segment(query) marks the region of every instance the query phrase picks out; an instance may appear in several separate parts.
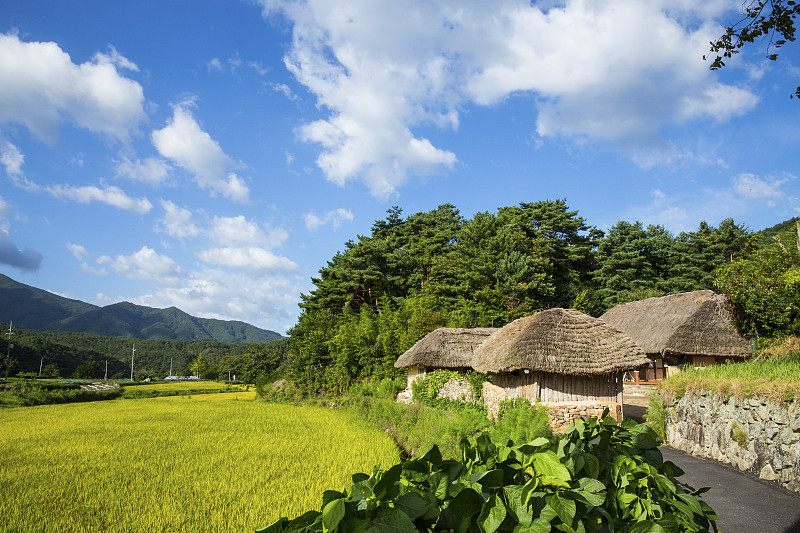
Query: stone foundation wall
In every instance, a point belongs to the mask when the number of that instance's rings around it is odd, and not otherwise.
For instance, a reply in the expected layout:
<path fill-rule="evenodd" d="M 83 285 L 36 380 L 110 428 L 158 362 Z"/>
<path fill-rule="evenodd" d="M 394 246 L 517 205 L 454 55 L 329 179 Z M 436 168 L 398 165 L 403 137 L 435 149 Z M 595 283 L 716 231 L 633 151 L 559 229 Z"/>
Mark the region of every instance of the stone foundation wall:
<path fill-rule="evenodd" d="M 730 398 L 709 392 L 687 393 L 680 400 L 668 399 L 667 434 L 667 444 L 696 456 L 706 457 L 731 464 L 741 470 L 753 473 L 763 479 L 778 481 L 788 489 L 800 492 L 800 402 L 781 403 L 762 399 L 746 399 Z"/>
<path fill-rule="evenodd" d="M 455 401 L 472 401 L 472 388 L 469 382 L 465 379 L 454 380 L 447 381 L 441 388 L 438 394 L 438 398 L 444 398 Z"/>
<path fill-rule="evenodd" d="M 591 418 L 600 418 L 606 408 L 609 410 L 609 416 L 615 419 L 618 423 L 622 421 L 622 407 L 619 403 L 611 402 L 604 404 L 600 404 L 596 402 L 576 402 L 574 403 L 558 403 L 544 404 L 548 409 L 550 420 L 550 426 L 553 431 L 557 433 L 561 433 L 565 431 L 571 422 L 580 418 L 584 419 Z"/>
<path fill-rule="evenodd" d="M 600 417 L 606 408 L 610 409 L 608 414 L 620 423 L 622 419 L 622 408 L 620 404 L 615 402 L 581 401 L 574 402 L 542 402 L 538 404 L 547 407 L 550 420 L 550 427 L 555 433 L 563 432 L 573 420 L 580 418 Z M 509 397 L 505 389 L 489 382 L 484 382 L 483 387 L 483 397 L 489 418 L 496 418 L 498 414 L 500 403 Z"/>

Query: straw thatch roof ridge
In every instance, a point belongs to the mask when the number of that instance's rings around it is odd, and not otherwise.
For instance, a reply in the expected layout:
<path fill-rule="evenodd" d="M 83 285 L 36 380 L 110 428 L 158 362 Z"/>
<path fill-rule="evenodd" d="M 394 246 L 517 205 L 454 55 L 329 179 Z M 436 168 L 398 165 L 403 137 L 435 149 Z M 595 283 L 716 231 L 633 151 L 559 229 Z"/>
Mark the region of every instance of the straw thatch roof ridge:
<path fill-rule="evenodd" d="M 498 373 L 526 369 L 546 372 L 577 375 L 591 375 L 608 374 L 638 367 L 648 363 L 648 359 L 627 335 L 600 320 L 573 309 L 553 308 L 513 321 L 495 333 L 475 350 L 472 367 L 481 373 Z"/>
<path fill-rule="evenodd" d="M 611 309 L 599 318 L 626 333 L 648 354 L 675 354 L 709 356 L 724 356 L 745 357 L 751 355 L 752 349 L 749 341 L 737 332 L 734 323 L 731 304 L 726 296 L 709 290 L 699 290 L 621 304 Z"/>
<path fill-rule="evenodd" d="M 398 368 L 414 366 L 423 366 L 441 368 L 456 368 L 471 367 L 473 351 L 476 347 L 498 329 L 496 328 L 447 328 L 443 327 L 435 330 L 424 337 L 397 359 L 394 366 Z"/>

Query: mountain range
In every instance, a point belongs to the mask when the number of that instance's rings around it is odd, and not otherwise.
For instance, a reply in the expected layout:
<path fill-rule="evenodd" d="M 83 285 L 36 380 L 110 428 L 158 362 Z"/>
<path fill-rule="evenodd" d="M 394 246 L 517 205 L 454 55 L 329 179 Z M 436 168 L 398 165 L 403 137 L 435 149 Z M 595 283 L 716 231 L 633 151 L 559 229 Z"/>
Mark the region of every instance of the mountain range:
<path fill-rule="evenodd" d="M 0 273 L 0 322 L 11 322 L 18 327 L 25 329 L 89 333 L 102 336 L 160 340 L 194 340 L 213 339 L 223 342 L 265 343 L 283 338 L 279 333 L 259 328 L 245 322 L 211 319 L 194 317 L 175 307 L 160 309 L 137 305 L 127 302 L 121 302 L 102 307 L 57 295 L 50 292 L 20 283 Z"/>

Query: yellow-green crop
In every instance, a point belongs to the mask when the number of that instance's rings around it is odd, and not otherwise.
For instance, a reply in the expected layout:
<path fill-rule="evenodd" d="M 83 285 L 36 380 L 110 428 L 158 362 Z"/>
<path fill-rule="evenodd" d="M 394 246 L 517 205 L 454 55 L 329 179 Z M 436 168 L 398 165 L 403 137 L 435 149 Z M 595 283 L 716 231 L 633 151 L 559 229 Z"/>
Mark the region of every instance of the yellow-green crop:
<path fill-rule="evenodd" d="M 371 472 L 374 464 L 392 465 L 399 459 L 391 438 L 342 411 L 304 406 L 273 405 L 250 401 L 252 393 L 219 394 L 17 408 L 0 410 L 0 531 L 66 531 L 140 532 L 251 531 L 282 516 L 292 517 L 319 506 L 323 490 L 348 486 L 354 472 Z"/>

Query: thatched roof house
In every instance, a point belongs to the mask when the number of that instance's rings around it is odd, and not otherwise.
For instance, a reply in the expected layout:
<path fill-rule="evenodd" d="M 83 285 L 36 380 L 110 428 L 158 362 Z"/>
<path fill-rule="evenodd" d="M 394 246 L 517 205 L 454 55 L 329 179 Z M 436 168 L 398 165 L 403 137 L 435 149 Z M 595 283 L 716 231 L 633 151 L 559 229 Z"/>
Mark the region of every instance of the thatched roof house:
<path fill-rule="evenodd" d="M 475 350 L 472 365 L 478 372 L 492 374 L 492 383 L 484 386 L 484 399 L 490 413 L 495 412 L 499 403 L 506 398 L 524 398 L 551 404 L 551 416 L 561 416 L 566 424 L 571 419 L 586 413 L 587 408 L 615 407 L 615 417 L 620 419 L 623 388 L 622 377 L 624 371 L 646 364 L 649 360 L 627 335 L 597 319 L 573 309 L 554 308 L 512 322 L 491 336 Z M 572 407 L 561 408 L 557 415 L 553 407 L 566 404 L 582 406 L 577 410 Z"/>
<path fill-rule="evenodd" d="M 638 346 L 654 360 L 656 371 L 666 357 L 672 365 L 688 363 L 700 366 L 713 363 L 721 358 L 745 358 L 753 354 L 750 342 L 738 333 L 734 325 L 730 302 L 727 297 L 708 290 L 700 290 L 632 302 L 616 306 L 600 317 L 605 322 L 629 335 Z M 655 375 L 656 380 L 664 375 Z"/>
<path fill-rule="evenodd" d="M 397 359 L 394 366 L 398 368 L 407 367 L 450 368 L 471 368 L 474 349 L 479 345 L 491 334 L 495 332 L 497 328 L 446 328 L 442 327 L 435 330 L 424 337 Z"/>
<path fill-rule="evenodd" d="M 526 369 L 533 371 L 586 376 L 619 372 L 648 363 L 644 353 L 623 333 L 600 320 L 573 309 L 553 308 L 512 322 L 494 334 L 476 350 L 471 366 L 481 373 L 503 373 Z"/>

